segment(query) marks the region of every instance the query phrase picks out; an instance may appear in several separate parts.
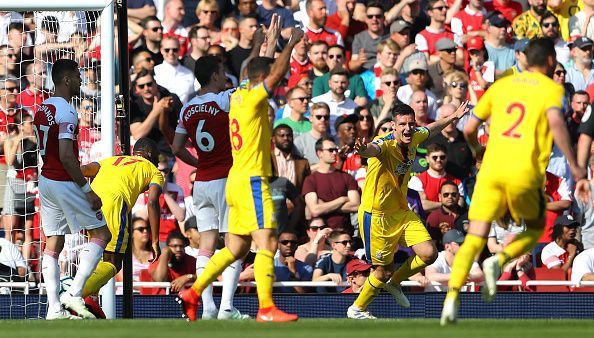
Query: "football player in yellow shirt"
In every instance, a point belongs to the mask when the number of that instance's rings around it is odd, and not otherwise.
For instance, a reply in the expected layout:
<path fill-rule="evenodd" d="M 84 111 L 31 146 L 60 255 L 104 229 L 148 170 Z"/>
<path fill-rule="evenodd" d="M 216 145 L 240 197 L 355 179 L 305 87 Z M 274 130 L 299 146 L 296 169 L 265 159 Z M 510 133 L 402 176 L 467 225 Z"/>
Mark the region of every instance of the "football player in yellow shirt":
<path fill-rule="evenodd" d="M 348 317 L 354 319 L 375 319 L 366 309 L 382 288 L 391 293 L 399 305 L 410 308 L 410 303 L 401 290 L 400 283 L 435 261 L 438 252 L 421 220 L 408 206 L 407 198 L 408 182 L 418 145 L 430 137 L 440 133 L 449 123 L 455 123 L 468 112 L 466 101 L 450 116 L 423 127 L 416 127 L 414 110 L 410 106 L 403 104 L 395 106 L 392 110 L 394 131 L 386 135 L 377 137 L 368 145 L 363 139 L 356 139 L 355 148 L 361 156 L 369 159 L 362 199 L 358 214 L 359 218 L 360 233 L 364 242 L 366 258 L 373 265 L 374 270 L 367 279 L 358 297 L 346 313 Z M 399 244 L 413 249 L 415 253 L 394 273 L 394 256 Z"/>
<path fill-rule="evenodd" d="M 556 55 L 553 41 L 543 38 L 531 40 L 526 50 L 528 70 L 496 81 L 487 91 L 474 109 L 472 117 L 465 126 L 464 134 L 470 147 L 474 154 L 481 154 L 484 150 L 477 141 L 477 130 L 484 121 L 490 120 L 489 141 L 478 176 L 469 212 L 470 226 L 465 240 L 458 252 L 453 263 L 448 293 L 445 300 L 441 318 L 442 326 L 456 321 L 458 314 L 458 295 L 467 278 L 468 272 L 475 258 L 484 248 L 492 221 L 501 218 L 508 210 L 517 223 L 523 218 L 527 227 L 526 231 L 517 236 L 502 252 L 483 261 L 485 284 L 482 289 L 485 300 L 490 301 L 495 297 L 497 280 L 503 265 L 531 249 L 541 234 L 544 221 L 545 199 L 544 195 L 545 173 L 554 140 L 569 162 L 572 173 L 576 181 L 585 177 L 585 169 L 578 168 L 562 113 L 563 88 L 551 79 L 556 63 Z"/>
<path fill-rule="evenodd" d="M 289 60 L 293 47 L 304 37 L 302 29 L 292 28 L 291 38 L 271 67 L 272 59 L 265 57 L 255 57 L 248 62 L 247 67 L 249 85 L 242 87 L 232 95 L 229 115 L 233 162 L 228 177 L 226 188 L 226 197 L 229 208 L 229 239 L 226 246 L 213 256 L 203 272 L 190 288 L 179 293 L 178 299 L 186 316 L 191 320 L 195 320 L 201 292 L 228 266 L 237 259 L 241 259 L 248 253 L 252 240 L 257 244 L 258 250 L 254 263 L 254 274 L 257 285 L 259 308 L 256 320 L 260 322 L 277 322 L 294 321 L 299 318 L 295 315 L 286 313 L 276 307 L 272 298 L 272 294 L 274 279 L 274 255 L 277 249 L 276 231 L 277 225 L 274 216 L 274 207 L 269 188 L 268 179 L 271 175 L 271 132 L 268 117 L 268 99 L 289 68 Z M 277 30 L 280 25 L 280 18 L 274 14 L 269 30 Z M 254 49 L 258 50 L 260 46 L 255 44 Z"/>
<path fill-rule="evenodd" d="M 115 156 L 82 166 L 81 171 L 85 177 L 93 178 L 91 187 L 103 201 L 102 210 L 112 237 L 103 254 L 103 258 L 87 281 L 83 290 L 83 297 L 97 294 L 102 286 L 106 284 L 121 269 L 123 258 L 127 248 L 129 223 L 128 214 L 140 194 L 148 189 L 148 215 L 151 231 L 153 259 L 157 259 L 160 253 L 158 238 L 159 232 L 160 212 L 159 199 L 164 181 L 164 177 L 156 167 L 159 152 L 156 142 L 145 137 L 138 140 L 134 147 L 133 156 Z"/>

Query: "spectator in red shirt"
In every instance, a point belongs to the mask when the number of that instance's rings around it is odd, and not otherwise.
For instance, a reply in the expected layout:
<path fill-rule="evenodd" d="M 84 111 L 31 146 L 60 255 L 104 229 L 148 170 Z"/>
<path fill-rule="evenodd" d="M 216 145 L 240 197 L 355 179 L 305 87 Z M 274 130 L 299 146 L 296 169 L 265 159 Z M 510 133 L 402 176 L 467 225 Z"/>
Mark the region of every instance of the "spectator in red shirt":
<path fill-rule="evenodd" d="M 457 223 L 464 221 L 460 217 L 466 212 L 458 203 L 460 195 L 457 184 L 450 180 L 447 180 L 441 184 L 439 195 L 440 208 L 437 209 L 431 212 L 427 218 L 427 226 L 429 233 L 434 241 L 436 242 L 438 248 L 443 247 L 441 243 L 443 234 L 447 233 L 449 230 L 461 227 L 456 227 Z"/>
<path fill-rule="evenodd" d="M 331 138 L 325 136 L 318 140 L 315 145 L 316 153 L 320 160 L 317 170 L 310 175 L 305 179 L 302 191 L 310 217 L 321 217 L 330 228 L 335 229 L 343 229 L 352 235 L 354 229 L 350 220 L 350 213 L 357 212 L 360 202 L 360 196 L 357 184 L 354 178 L 350 175 L 334 168 L 338 153 L 338 147 Z"/>
<path fill-rule="evenodd" d="M 302 40 L 298 43 L 297 43 L 293 49 L 290 60 L 290 72 L 289 83 L 295 83 L 299 81 L 303 74 L 308 72 L 312 68 L 312 64 L 308 57 L 308 53 L 306 45 L 304 40 Z"/>
<path fill-rule="evenodd" d="M 495 64 L 491 61 L 487 61 L 488 57 L 483 38 L 479 37 L 473 37 L 467 41 L 466 47 L 470 58 L 469 63 L 469 68 L 467 73 L 469 74 L 469 85 L 475 92 L 477 100 L 478 101 L 487 89 L 495 80 Z"/>
<path fill-rule="evenodd" d="M 179 58 L 183 58 L 188 50 L 189 44 L 188 30 L 182 24 L 185 14 L 184 4 L 182 0 L 168 0 L 165 5 L 164 16 L 162 23 L 163 29 L 163 37 L 172 37 L 178 39 L 180 46 Z"/>
<path fill-rule="evenodd" d="M 427 148 L 427 152 L 426 159 L 430 167 L 424 172 L 417 176 L 411 177 L 408 187 L 418 192 L 421 198 L 423 208 L 427 213 L 442 207 L 439 201 L 439 193 L 441 185 L 448 180 L 453 181 L 456 185 L 460 185 L 461 181 L 446 173 L 445 169 L 448 161 L 447 158 L 447 151 L 445 147 L 439 144 L 430 144 Z"/>
<path fill-rule="evenodd" d="M 344 45 L 342 37 L 337 31 L 330 29 L 326 27 L 327 13 L 326 5 L 324 0 L 306 0 L 306 12 L 309 18 L 309 22 L 305 29 L 305 33 L 310 42 L 321 40 L 324 41 L 329 45 L 339 44 L 340 45 Z"/>
<path fill-rule="evenodd" d="M 359 259 L 353 259 L 347 263 L 346 268 L 346 281 L 350 286 L 341 293 L 345 294 L 352 293 L 359 294 L 366 280 L 370 273 L 372 266 L 364 261 Z"/>
<path fill-rule="evenodd" d="M 186 254 L 184 250 L 187 244 L 187 240 L 182 233 L 176 231 L 169 234 L 166 242 L 167 246 L 163 248 L 158 260 L 151 263 L 148 269 L 153 281 L 158 282 L 171 282 L 171 291 L 176 293 L 182 290 L 187 283 L 192 283 L 196 278 L 195 272 L 196 270 L 196 259 L 190 255 Z M 164 289 L 158 289 L 158 294 L 165 294 Z"/>
<path fill-rule="evenodd" d="M 490 12 L 494 11 L 498 11 L 503 14 L 506 19 L 510 22 L 512 22 L 514 18 L 522 13 L 523 9 L 521 3 L 515 1 L 509 0 L 493 0 L 489 2 L 485 2 L 484 7 Z"/>
<path fill-rule="evenodd" d="M 444 0 L 429 0 L 428 3 L 427 12 L 430 18 L 430 24 L 415 37 L 415 44 L 417 45 L 417 49 L 425 54 L 429 63 L 434 63 L 440 61 L 437 53 L 436 44 L 440 39 L 445 37 L 453 40 L 454 36 L 450 29 L 445 24 L 448 7 Z"/>
<path fill-rule="evenodd" d="M 457 44 L 462 45 L 466 43 L 471 37 L 478 36 L 481 34 L 484 17 L 486 11 L 483 5 L 483 0 L 471 0 L 462 11 L 455 14 L 451 21 L 451 28 L 455 38 L 454 40 Z"/>
<path fill-rule="evenodd" d="M 26 78 L 29 84 L 26 89 L 17 95 L 16 102 L 31 114 L 35 113 L 42 102 L 49 97 L 48 92 L 44 91 L 43 87 L 45 82 L 46 76 L 45 70 L 41 63 L 35 62 L 27 65 L 26 70 Z"/>

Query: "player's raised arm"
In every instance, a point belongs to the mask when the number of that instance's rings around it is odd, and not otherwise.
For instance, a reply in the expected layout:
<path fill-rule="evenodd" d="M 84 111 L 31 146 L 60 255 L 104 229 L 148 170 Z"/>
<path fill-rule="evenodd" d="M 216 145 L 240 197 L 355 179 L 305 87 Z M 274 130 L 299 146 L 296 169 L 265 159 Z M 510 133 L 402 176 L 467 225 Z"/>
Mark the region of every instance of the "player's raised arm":
<path fill-rule="evenodd" d="M 295 45 L 301 41 L 304 37 L 304 30 L 297 28 L 292 28 L 291 35 L 289 41 L 282 51 L 280 55 L 275 61 L 271 67 L 270 74 L 265 78 L 264 83 L 267 89 L 271 91 L 275 88 L 284 77 L 289 69 L 290 64 L 289 60 L 293 49 Z"/>
<path fill-rule="evenodd" d="M 578 166 L 575 155 L 572 148 L 569 133 L 568 131 L 560 109 L 558 108 L 551 108 L 547 110 L 547 117 L 549 124 L 555 143 L 559 148 L 569 163 L 572 174 L 576 182 L 586 177 L 587 172 L 585 168 Z"/>
<path fill-rule="evenodd" d="M 354 150 L 356 154 L 357 152 L 360 156 L 368 158 L 377 156 L 381 153 L 381 149 L 378 145 L 373 143 L 374 142 L 367 143 L 367 140 L 364 138 L 357 138 L 355 141 Z"/>
<path fill-rule="evenodd" d="M 84 177 L 90 178 L 94 178 L 98 173 L 100 169 L 100 164 L 97 162 L 92 162 L 87 164 L 80 167 L 80 169 Z"/>
<path fill-rule="evenodd" d="M 451 123 L 455 123 L 466 114 L 470 110 L 467 108 L 468 102 L 467 100 L 461 104 L 453 114 L 447 117 L 434 122 L 428 125 L 427 128 L 430 133 L 428 139 L 440 133 L 445 127 Z"/>

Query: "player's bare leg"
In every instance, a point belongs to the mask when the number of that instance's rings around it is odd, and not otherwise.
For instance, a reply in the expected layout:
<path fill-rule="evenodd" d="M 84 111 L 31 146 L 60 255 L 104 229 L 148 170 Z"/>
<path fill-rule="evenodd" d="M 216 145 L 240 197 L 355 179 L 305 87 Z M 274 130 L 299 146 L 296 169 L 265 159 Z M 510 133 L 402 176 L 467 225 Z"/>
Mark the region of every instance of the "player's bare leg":
<path fill-rule="evenodd" d="M 452 323 L 457 322 L 459 303 L 458 297 L 461 288 L 465 283 L 472 264 L 477 256 L 483 249 L 487 241 L 487 237 L 491 227 L 491 222 L 471 220 L 467 235 L 464 242 L 460 248 L 454 259 L 449 285 L 449 289 L 445 299 L 440 322 L 442 326 Z"/>
<path fill-rule="evenodd" d="M 251 235 L 257 246 L 258 250 L 254 263 L 254 274 L 257 285 L 257 290 L 259 302 L 259 310 L 255 321 L 262 322 L 277 322 L 296 321 L 299 316 L 286 313 L 276 307 L 272 299 L 273 285 L 275 279 L 274 270 L 274 254 L 278 247 L 275 229 L 259 229 L 252 232 Z"/>

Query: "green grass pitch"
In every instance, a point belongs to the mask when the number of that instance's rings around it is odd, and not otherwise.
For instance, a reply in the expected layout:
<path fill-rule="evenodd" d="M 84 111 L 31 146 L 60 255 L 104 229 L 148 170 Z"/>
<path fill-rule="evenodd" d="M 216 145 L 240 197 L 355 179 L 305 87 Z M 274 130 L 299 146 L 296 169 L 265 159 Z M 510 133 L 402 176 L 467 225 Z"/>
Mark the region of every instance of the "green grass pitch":
<path fill-rule="evenodd" d="M 115 338 L 119 337 L 134 338 L 180 338 L 191 337 L 216 338 L 220 337 L 261 338 L 375 338 L 384 337 L 397 338 L 434 338 L 491 337 L 504 338 L 514 337 L 523 338 L 534 337 L 541 338 L 550 337 L 561 338 L 594 337 L 594 320 L 484 320 L 472 319 L 462 320 L 456 325 L 444 328 L 440 327 L 437 319 L 384 319 L 372 321 L 359 321 L 343 319 L 303 319 L 294 323 L 269 323 L 261 324 L 254 321 L 233 322 L 229 321 L 201 321 L 190 323 L 180 320 L 112 320 L 46 322 L 42 320 L 12 320 L 0 321 L 0 338 Z"/>

